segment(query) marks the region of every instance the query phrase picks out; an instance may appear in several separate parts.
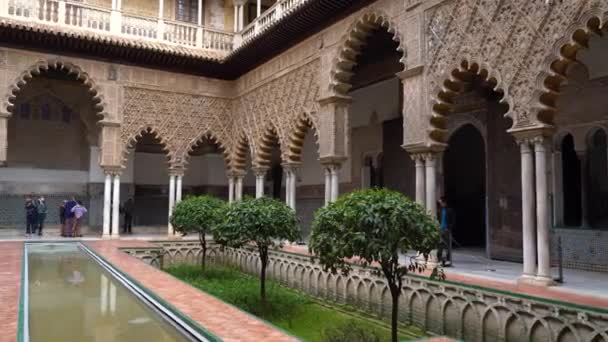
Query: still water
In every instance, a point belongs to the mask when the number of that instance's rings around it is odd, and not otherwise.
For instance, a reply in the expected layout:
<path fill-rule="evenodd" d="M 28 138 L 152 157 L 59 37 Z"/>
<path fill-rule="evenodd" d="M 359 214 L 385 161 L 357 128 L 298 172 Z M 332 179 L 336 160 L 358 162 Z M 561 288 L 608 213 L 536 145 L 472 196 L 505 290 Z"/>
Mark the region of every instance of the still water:
<path fill-rule="evenodd" d="M 29 296 L 29 329 L 30 341 L 37 342 L 97 341 L 133 341 L 189 341 L 184 335 L 141 301 L 74 244 L 33 244 L 28 246 Z"/>

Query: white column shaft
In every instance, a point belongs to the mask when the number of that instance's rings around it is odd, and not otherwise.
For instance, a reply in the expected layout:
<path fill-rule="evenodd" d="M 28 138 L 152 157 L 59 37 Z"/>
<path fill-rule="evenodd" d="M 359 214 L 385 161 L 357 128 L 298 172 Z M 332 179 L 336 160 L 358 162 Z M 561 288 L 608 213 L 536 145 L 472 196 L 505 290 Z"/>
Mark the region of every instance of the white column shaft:
<path fill-rule="evenodd" d="M 111 219 L 112 195 L 112 177 L 109 173 L 105 175 L 104 190 L 104 196 L 103 219 L 103 228 L 102 237 L 110 237 Z"/>
<path fill-rule="evenodd" d="M 339 176 L 338 172 L 339 170 L 337 166 L 335 166 L 331 168 L 331 201 L 333 202 L 337 200 L 339 196 Z"/>
<path fill-rule="evenodd" d="M 549 224 L 548 220 L 549 216 L 548 197 L 547 161 L 546 145 L 544 141 L 536 141 L 534 146 L 535 156 L 536 184 L 536 209 L 537 231 L 537 255 L 538 261 L 537 278 L 543 281 L 547 281 L 551 279 L 550 268 L 550 245 Z"/>
<path fill-rule="evenodd" d="M 176 191 L 175 204 L 181 202 L 182 198 L 183 180 L 183 176 L 179 175 L 180 176 L 176 176 Z"/>
<path fill-rule="evenodd" d="M 257 16 L 255 17 L 259 17 L 261 14 L 261 0 L 257 0 Z"/>
<path fill-rule="evenodd" d="M 203 0 L 198 0 L 198 8 L 197 19 L 197 23 L 199 26 L 202 25 L 203 21 Z"/>
<path fill-rule="evenodd" d="M 176 184 L 176 180 L 177 176 L 171 175 L 169 177 L 169 202 L 168 215 L 169 219 L 168 226 L 168 235 L 173 235 L 174 233 L 173 228 L 170 222 L 173 210 L 174 204 L 175 206 Z"/>
<path fill-rule="evenodd" d="M 535 219 L 535 205 L 534 158 L 532 149 L 529 142 L 525 141 L 520 143 L 521 161 L 522 202 L 523 256 L 523 277 L 533 277 L 536 272 L 536 242 Z"/>
<path fill-rule="evenodd" d="M 235 191 L 234 177 L 229 177 L 228 181 L 229 199 L 229 203 L 232 203 L 234 200 L 234 189 Z"/>
<path fill-rule="evenodd" d="M 235 199 L 238 201 L 242 200 L 243 192 L 243 177 L 238 177 L 236 178 L 235 187 Z"/>
<path fill-rule="evenodd" d="M 115 175 L 113 182 L 113 188 L 112 211 L 112 226 L 111 237 L 115 238 L 119 237 L 119 218 L 120 196 L 120 175 Z"/>
<path fill-rule="evenodd" d="M 426 168 L 425 182 L 426 188 L 426 207 L 427 211 L 435 218 L 437 210 L 436 199 L 436 162 L 435 155 L 430 154 L 426 156 L 425 164 Z"/>
<path fill-rule="evenodd" d="M 425 169 L 425 164 L 424 159 L 418 157 L 415 159 L 416 179 L 416 202 L 420 204 L 422 207 L 426 207 L 426 192 Z"/>
<path fill-rule="evenodd" d="M 162 19 L 164 16 L 164 0 L 159 0 L 159 7 L 158 18 Z"/>

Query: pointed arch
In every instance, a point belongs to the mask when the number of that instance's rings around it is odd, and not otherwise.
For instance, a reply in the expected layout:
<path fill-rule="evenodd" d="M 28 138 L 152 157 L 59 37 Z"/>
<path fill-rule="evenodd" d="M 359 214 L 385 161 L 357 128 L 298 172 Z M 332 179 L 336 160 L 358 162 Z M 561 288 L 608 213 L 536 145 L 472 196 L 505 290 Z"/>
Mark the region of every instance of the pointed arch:
<path fill-rule="evenodd" d="M 432 114 L 429 119 L 429 125 L 428 132 L 431 142 L 437 144 L 446 144 L 449 135 L 448 126 L 448 118 L 453 111 L 456 98 L 474 78 L 478 78 L 484 85 L 500 95 L 499 103 L 504 103 L 509 105 L 509 109 L 504 116 L 512 119 L 511 112 L 512 105 L 508 95 L 508 90 L 499 73 L 488 65 L 466 60 L 462 60 L 459 65 L 453 68 L 443 77 L 443 81 L 441 85 L 437 84 L 435 88 L 431 91 L 434 97 L 431 102 L 432 106 Z"/>
<path fill-rule="evenodd" d="M 329 89 L 330 94 L 346 95 L 351 87 L 352 70 L 356 63 L 356 59 L 366 44 L 366 38 L 376 29 L 383 28 L 393 35 L 393 40 L 399 44 L 397 50 L 403 55 L 399 62 L 404 65 L 405 59 L 404 48 L 402 44 L 403 39 L 397 29 L 397 25 L 390 20 L 388 14 L 378 10 L 370 10 L 359 16 L 349 28 L 339 44 L 339 49 L 335 58 L 332 62 Z"/>
<path fill-rule="evenodd" d="M 97 116 L 107 120 L 110 116 L 107 112 L 107 105 L 101 90 L 92 77 L 79 66 L 67 60 L 60 58 L 42 60 L 37 62 L 29 67 L 24 71 L 12 82 L 7 91 L 1 105 L 0 111 L 8 113 L 11 113 L 15 103 L 14 102 L 22 88 L 33 78 L 45 71 L 56 69 L 57 70 L 65 70 L 68 74 L 73 76 L 86 87 L 91 96 Z"/>
<path fill-rule="evenodd" d="M 256 143 L 256 149 L 254 154 L 254 158 L 253 165 L 260 167 L 270 167 L 271 165 L 272 151 L 274 143 L 278 143 L 281 154 L 281 159 L 284 160 L 284 147 L 282 143 L 276 127 L 273 123 L 269 123 L 265 129 L 262 132 Z"/>

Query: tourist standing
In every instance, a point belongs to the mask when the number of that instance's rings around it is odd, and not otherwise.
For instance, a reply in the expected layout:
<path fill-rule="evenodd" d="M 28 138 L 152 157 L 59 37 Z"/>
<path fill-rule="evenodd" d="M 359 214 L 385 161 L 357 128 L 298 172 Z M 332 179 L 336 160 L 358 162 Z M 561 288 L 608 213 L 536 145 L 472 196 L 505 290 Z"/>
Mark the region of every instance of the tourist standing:
<path fill-rule="evenodd" d="M 83 217 L 87 212 L 87 210 L 83 205 L 81 201 L 78 201 L 77 203 L 71 210 L 74 216 L 73 218 L 72 237 L 82 237 L 81 230 L 81 222 Z"/>
<path fill-rule="evenodd" d="M 65 228 L 64 232 L 64 236 L 69 237 L 73 235 L 72 229 L 74 225 L 74 212 L 71 210 L 78 204 L 76 201 L 74 196 L 72 196 L 70 200 L 65 203 L 64 208 L 64 214 L 65 222 L 64 224 Z"/>
<path fill-rule="evenodd" d="M 123 232 L 124 233 L 132 234 L 132 224 L 134 207 L 133 200 L 130 198 L 123 204 L 122 209 L 124 215 Z"/>
<path fill-rule="evenodd" d="M 437 257 L 441 262 L 443 266 L 451 266 L 452 262 L 452 238 L 451 231 L 453 227 L 453 210 L 448 207 L 446 199 L 443 195 L 439 200 L 438 204 L 439 208 L 438 212 L 439 216 L 440 227 L 442 239 L 442 243 L 440 247 L 437 252 Z M 443 255 L 444 249 L 446 252 L 446 256 Z"/>
<path fill-rule="evenodd" d="M 62 204 L 59 207 L 59 216 L 60 222 L 61 236 L 65 236 L 65 206 L 67 202 L 67 200 L 63 200 Z"/>
<path fill-rule="evenodd" d="M 44 196 L 40 196 L 38 200 L 37 207 L 37 215 L 38 235 L 41 236 L 42 234 L 42 230 L 43 230 L 46 217 L 48 209 L 45 200 Z"/>
<path fill-rule="evenodd" d="M 32 199 L 33 198 L 27 197 L 25 202 L 26 220 L 26 237 L 30 237 L 31 235 L 35 233 L 36 229 L 37 217 L 37 209 Z"/>

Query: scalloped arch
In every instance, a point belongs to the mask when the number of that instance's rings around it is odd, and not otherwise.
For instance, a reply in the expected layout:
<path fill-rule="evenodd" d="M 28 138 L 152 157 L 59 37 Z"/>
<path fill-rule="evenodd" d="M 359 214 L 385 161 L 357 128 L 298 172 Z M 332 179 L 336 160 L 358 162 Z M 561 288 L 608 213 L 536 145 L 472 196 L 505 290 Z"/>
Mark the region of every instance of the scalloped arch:
<path fill-rule="evenodd" d="M 183 162 L 183 166 L 186 167 L 189 162 L 190 154 L 199 143 L 205 140 L 213 143 L 217 145 L 222 152 L 222 153 L 227 169 L 231 163 L 231 159 L 230 152 L 225 143 L 220 140 L 212 131 L 208 129 L 204 133 L 193 139 L 188 143 L 186 150 L 182 153 L 180 157 Z"/>
<path fill-rule="evenodd" d="M 260 167 L 270 167 L 272 154 L 273 142 L 275 141 L 279 143 L 279 147 L 282 161 L 286 160 L 286 156 L 285 147 L 281 140 L 281 137 L 277 128 L 273 123 L 269 123 L 263 131 L 260 137 L 257 141 L 254 155 L 254 159 L 253 165 Z"/>
<path fill-rule="evenodd" d="M 548 55 L 543 61 L 539 72 L 536 77 L 534 91 L 532 99 L 539 102 L 532 105 L 538 108 L 536 112 L 536 120 L 541 124 L 553 126 L 555 116 L 557 112 L 557 100 L 560 94 L 560 87 L 567 78 L 567 71 L 569 66 L 577 61 L 577 54 L 580 49 L 589 49 L 589 40 L 592 35 L 602 35 L 602 31 L 606 29 L 606 22 L 608 22 L 608 12 L 603 12 L 601 8 L 597 7 L 589 10 L 565 29 L 564 35 L 557 39 L 553 45 Z"/>
<path fill-rule="evenodd" d="M 291 132 L 288 136 L 288 161 L 297 163 L 301 162 L 303 146 L 306 135 L 311 129 L 315 137 L 315 141 L 317 146 L 317 153 L 319 153 L 319 131 L 311 117 L 308 113 L 304 112 L 296 120 L 296 122 Z"/>
<path fill-rule="evenodd" d="M 137 142 L 138 139 L 141 138 L 144 133 L 149 133 L 155 136 L 159 140 L 163 150 L 167 158 L 167 162 L 169 165 L 173 157 L 169 148 L 168 141 L 161 135 L 157 129 L 150 125 L 143 125 L 135 132 L 137 132 L 127 139 L 127 143 L 123 147 L 122 151 L 121 166 L 125 168 L 129 153 L 129 149 L 133 148 Z"/>
<path fill-rule="evenodd" d="M 371 10 L 360 15 L 349 28 L 339 44 L 339 49 L 336 56 L 332 62 L 329 89 L 330 93 L 337 94 L 346 95 L 351 87 L 350 81 L 353 75 L 352 70 L 356 63 L 356 59 L 366 44 L 366 39 L 374 29 L 382 27 L 386 29 L 389 33 L 393 34 L 393 40 L 399 44 L 397 51 L 402 52 L 401 64 L 405 64 L 405 50 L 402 44 L 403 40 L 397 29 L 397 25 L 391 21 L 386 13 L 376 10 Z"/>
<path fill-rule="evenodd" d="M 481 80 L 489 85 L 493 91 L 502 93 L 501 103 L 505 103 L 510 107 L 504 117 L 510 118 L 514 122 L 511 111 L 513 107 L 508 91 L 508 86 L 503 82 L 501 77 L 497 70 L 485 63 L 472 62 L 464 58 L 456 67 L 450 69 L 440 78 L 441 84 L 437 83 L 435 87 L 430 91 L 433 96 L 431 100 L 432 114 L 429 119 L 428 128 L 428 136 L 433 143 L 446 144 L 449 134 L 448 129 L 447 118 L 451 113 L 454 101 L 459 92 L 470 79 L 472 76 L 479 76 Z"/>
<path fill-rule="evenodd" d="M 230 170 L 244 172 L 246 167 L 248 154 L 251 155 L 252 147 L 250 138 L 244 130 L 241 130 L 240 134 L 239 134 L 237 139 L 235 139 L 230 154 L 231 155 L 229 167 Z"/>
<path fill-rule="evenodd" d="M 41 72 L 52 69 L 65 70 L 72 75 L 86 87 L 91 94 L 95 109 L 98 110 L 96 114 L 104 119 L 110 115 L 106 112 L 107 105 L 102 93 L 93 78 L 79 66 L 69 61 L 59 58 L 54 59 L 42 60 L 32 65 L 24 71 L 12 82 L 2 103 L 2 110 L 10 113 L 14 105 L 14 101 L 22 88 L 33 78 L 41 74 Z"/>

